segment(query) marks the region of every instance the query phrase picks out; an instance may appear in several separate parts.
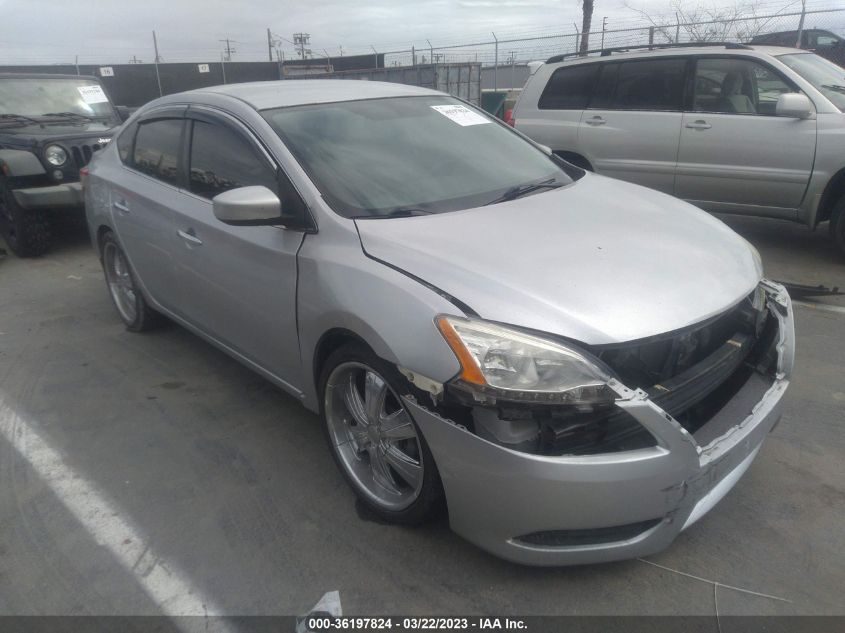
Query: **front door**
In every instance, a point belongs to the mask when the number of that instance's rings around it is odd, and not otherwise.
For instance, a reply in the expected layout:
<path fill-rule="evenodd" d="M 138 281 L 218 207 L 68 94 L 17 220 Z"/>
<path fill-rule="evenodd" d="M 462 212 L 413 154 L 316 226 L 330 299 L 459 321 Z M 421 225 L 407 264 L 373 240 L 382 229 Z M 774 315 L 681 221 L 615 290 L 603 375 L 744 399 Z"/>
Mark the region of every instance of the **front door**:
<path fill-rule="evenodd" d="M 254 137 L 238 123 L 222 115 L 204 115 L 191 111 L 189 115 L 188 190 L 184 191 L 176 212 L 177 261 L 185 318 L 208 335 L 288 384 L 297 385 L 300 361 L 296 319 L 297 254 L 305 233 L 276 226 L 230 226 L 216 219 L 212 209 L 212 198 L 222 192 L 242 186 L 263 185 L 280 194 L 284 208 L 302 201 L 292 201 L 292 190 Z"/>
<path fill-rule="evenodd" d="M 746 213 L 794 218 L 803 198 L 812 171 L 816 144 L 816 120 L 776 116 L 775 111 L 778 95 L 798 90 L 770 67 L 752 59 L 736 57 L 707 57 L 697 59 L 694 86 L 693 111 L 684 113 L 675 187 L 676 195 L 708 210 Z"/>

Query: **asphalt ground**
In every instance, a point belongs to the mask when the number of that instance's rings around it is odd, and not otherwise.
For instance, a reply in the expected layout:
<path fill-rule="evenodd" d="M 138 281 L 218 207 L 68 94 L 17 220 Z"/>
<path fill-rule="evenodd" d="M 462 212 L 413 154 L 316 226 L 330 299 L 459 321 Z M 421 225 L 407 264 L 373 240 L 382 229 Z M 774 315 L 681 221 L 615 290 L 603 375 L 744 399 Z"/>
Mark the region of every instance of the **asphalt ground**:
<path fill-rule="evenodd" d="M 142 335 L 127 333 L 117 317 L 83 228 L 68 228 L 51 253 L 36 260 L 0 259 L 0 614 L 304 614 L 326 591 L 339 590 L 344 613 L 471 614 L 721 614 L 845 614 L 845 378 L 845 300 L 841 297 L 808 299 L 843 311 L 797 306 L 797 363 L 783 418 L 740 483 L 708 516 L 682 534 L 669 549 L 646 560 L 567 568 L 528 568 L 497 560 L 451 533 L 445 520 L 416 529 L 381 525 L 358 506 L 328 453 L 317 419 L 290 397 L 176 324 Z M 727 222 L 760 249 L 769 278 L 798 283 L 845 287 L 845 260 L 821 233 L 784 222 L 730 217 Z"/>

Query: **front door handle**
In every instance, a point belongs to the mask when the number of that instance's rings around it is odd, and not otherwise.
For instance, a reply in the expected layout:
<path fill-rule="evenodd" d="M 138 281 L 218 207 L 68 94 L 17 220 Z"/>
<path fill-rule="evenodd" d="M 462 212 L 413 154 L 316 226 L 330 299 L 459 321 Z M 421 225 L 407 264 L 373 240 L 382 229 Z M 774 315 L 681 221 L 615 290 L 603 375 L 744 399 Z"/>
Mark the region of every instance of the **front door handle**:
<path fill-rule="evenodd" d="M 712 126 L 703 120 L 697 120 L 697 121 L 685 124 L 685 127 L 691 129 L 703 130 L 710 129 Z"/>
<path fill-rule="evenodd" d="M 203 244 L 202 240 L 197 237 L 193 229 L 185 230 L 180 230 L 176 233 L 187 242 L 191 243 L 190 244 L 198 246 Z"/>
<path fill-rule="evenodd" d="M 125 201 L 121 200 L 116 200 L 111 204 L 117 211 L 123 214 L 129 214 L 129 208 Z"/>
<path fill-rule="evenodd" d="M 607 121 L 600 116 L 597 115 L 585 120 L 585 123 L 596 126 L 606 124 Z"/>

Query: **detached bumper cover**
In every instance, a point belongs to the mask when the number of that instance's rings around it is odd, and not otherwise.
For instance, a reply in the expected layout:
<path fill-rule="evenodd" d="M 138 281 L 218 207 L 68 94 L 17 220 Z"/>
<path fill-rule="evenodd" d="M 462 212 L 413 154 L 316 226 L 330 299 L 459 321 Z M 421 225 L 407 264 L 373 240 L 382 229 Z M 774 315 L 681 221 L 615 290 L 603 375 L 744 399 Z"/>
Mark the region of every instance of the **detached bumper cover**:
<path fill-rule="evenodd" d="M 657 438 L 658 446 L 634 451 L 596 455 L 554 457 L 517 452 L 485 440 L 405 397 L 405 404 L 420 427 L 436 461 L 444 485 L 452 530 L 495 555 L 517 562 L 535 565 L 566 565 L 609 561 L 649 555 L 666 548 L 676 536 L 706 513 L 733 487 L 757 455 L 765 438 L 780 417 L 783 398 L 794 361 L 794 328 L 791 302 L 783 287 L 765 282 L 771 313 L 779 320 L 777 376 L 770 378 L 755 374 L 706 426 L 707 433 L 691 434 L 639 390 L 620 389 L 624 396 L 616 403 L 634 417 Z"/>
<path fill-rule="evenodd" d="M 13 194 L 17 203 L 24 209 L 41 209 L 61 207 L 75 207 L 82 206 L 84 202 L 81 183 L 77 182 L 56 185 L 13 190 Z"/>

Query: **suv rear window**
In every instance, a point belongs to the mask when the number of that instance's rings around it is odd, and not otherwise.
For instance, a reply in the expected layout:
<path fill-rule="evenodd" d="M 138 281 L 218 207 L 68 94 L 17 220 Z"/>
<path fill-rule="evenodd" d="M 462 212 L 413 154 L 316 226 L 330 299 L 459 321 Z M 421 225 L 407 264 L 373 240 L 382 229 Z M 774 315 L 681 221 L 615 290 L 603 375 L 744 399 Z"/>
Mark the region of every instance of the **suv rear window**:
<path fill-rule="evenodd" d="M 584 64 L 559 68 L 551 76 L 538 102 L 538 109 L 582 110 L 587 106 L 592 88 L 598 76 L 599 64 Z"/>

